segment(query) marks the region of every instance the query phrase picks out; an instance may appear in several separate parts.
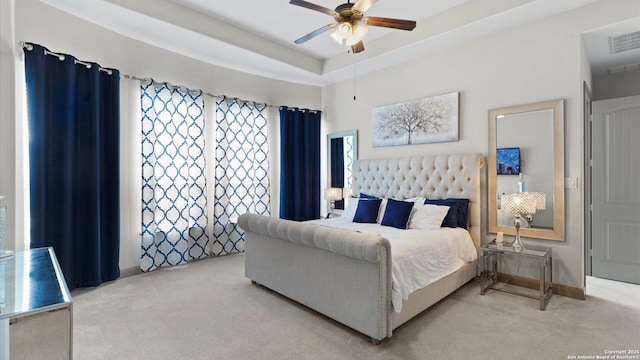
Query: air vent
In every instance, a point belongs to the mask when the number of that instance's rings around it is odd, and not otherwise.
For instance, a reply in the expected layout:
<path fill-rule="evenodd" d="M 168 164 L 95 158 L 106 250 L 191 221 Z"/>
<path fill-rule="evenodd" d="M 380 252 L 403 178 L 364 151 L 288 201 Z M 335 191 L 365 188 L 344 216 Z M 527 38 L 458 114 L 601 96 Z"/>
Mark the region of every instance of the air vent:
<path fill-rule="evenodd" d="M 640 70 L 640 62 L 635 62 L 637 63 L 634 63 L 623 65 L 608 68 L 607 71 L 609 75 L 612 75 L 626 72 Z"/>
<path fill-rule="evenodd" d="M 640 31 L 638 31 L 629 33 L 611 37 L 609 37 L 611 54 L 615 54 L 636 49 L 640 49 Z"/>

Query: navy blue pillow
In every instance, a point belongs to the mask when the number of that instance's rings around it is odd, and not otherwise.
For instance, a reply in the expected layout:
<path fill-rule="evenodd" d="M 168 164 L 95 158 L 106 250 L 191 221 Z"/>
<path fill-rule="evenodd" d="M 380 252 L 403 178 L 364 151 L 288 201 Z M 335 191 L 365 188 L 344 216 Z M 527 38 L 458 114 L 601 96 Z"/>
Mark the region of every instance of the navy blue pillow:
<path fill-rule="evenodd" d="M 376 223 L 377 221 L 378 213 L 382 200 L 380 199 L 360 199 L 352 222 L 361 223 Z"/>
<path fill-rule="evenodd" d="M 366 194 L 361 192 L 359 195 L 360 198 L 367 199 L 379 199 L 378 197 Z"/>
<path fill-rule="evenodd" d="M 441 199 L 435 200 L 427 199 L 424 204 L 442 205 L 451 207 L 450 208 L 442 223 L 441 227 L 449 227 L 454 228 L 459 227 L 467 229 L 469 212 L 469 200 L 460 198 L 451 198 L 447 199 Z"/>
<path fill-rule="evenodd" d="M 386 226 L 391 226 L 400 229 L 407 229 L 409 220 L 413 206 L 414 206 L 414 202 L 410 202 L 400 201 L 392 199 L 388 199 L 385 210 L 381 225 Z"/>
<path fill-rule="evenodd" d="M 469 221 L 469 199 L 461 198 L 449 198 L 445 200 L 447 200 L 457 204 L 457 216 L 458 226 L 465 229 L 469 229 L 468 219 Z"/>

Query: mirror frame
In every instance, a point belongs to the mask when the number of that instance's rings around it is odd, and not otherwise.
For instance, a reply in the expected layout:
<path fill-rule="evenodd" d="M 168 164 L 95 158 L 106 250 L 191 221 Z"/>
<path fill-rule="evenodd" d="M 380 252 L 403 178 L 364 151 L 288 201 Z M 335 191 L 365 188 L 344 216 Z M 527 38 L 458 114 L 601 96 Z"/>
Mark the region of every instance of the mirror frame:
<path fill-rule="evenodd" d="M 553 209 L 553 229 L 529 228 L 520 228 L 520 235 L 524 237 L 551 240 L 564 240 L 565 235 L 564 188 L 564 99 L 556 99 L 547 101 L 489 110 L 489 138 L 488 177 L 488 205 L 489 233 L 503 232 L 504 234 L 515 235 L 515 227 L 499 226 L 497 222 L 497 191 L 496 157 L 497 141 L 496 134 L 497 116 L 552 109 L 553 113 Z"/>
<path fill-rule="evenodd" d="M 358 130 L 349 130 L 345 131 L 327 134 L 327 185 L 331 184 L 331 148 L 330 144 L 332 139 L 341 138 L 347 136 L 353 136 L 353 159 L 354 161 L 358 159 Z"/>

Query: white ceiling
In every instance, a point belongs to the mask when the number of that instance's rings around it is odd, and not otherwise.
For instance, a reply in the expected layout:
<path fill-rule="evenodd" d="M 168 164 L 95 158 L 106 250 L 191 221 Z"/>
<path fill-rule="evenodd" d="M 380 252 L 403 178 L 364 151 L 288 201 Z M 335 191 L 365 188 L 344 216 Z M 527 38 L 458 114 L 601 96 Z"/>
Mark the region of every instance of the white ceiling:
<path fill-rule="evenodd" d="M 315 38 L 302 45 L 294 45 L 294 40 L 323 26 L 336 22 L 331 16 L 312 10 L 289 4 L 287 0 L 272 1 L 256 0 L 231 1 L 189 0 L 173 0 L 174 3 L 187 7 L 212 17 L 217 18 L 239 27 L 261 35 L 276 42 L 320 59 L 325 59 L 347 51 L 347 47 L 338 44 L 330 38 L 328 33 Z M 470 0 L 425 0 L 421 1 L 409 0 L 380 0 L 366 12 L 366 16 L 373 16 L 399 18 L 416 21 L 425 19 L 469 1 Z M 365 40 L 370 41 L 400 30 L 375 27 L 369 27 L 369 32 Z M 333 9 L 347 0 L 306 0 L 310 2 L 328 8 Z M 238 5 L 242 6 L 242 12 L 238 12 Z"/>
<path fill-rule="evenodd" d="M 616 67 L 632 64 L 636 64 L 640 62 L 640 49 L 630 50 L 614 54 L 610 52 L 610 37 L 612 37 L 640 31 L 640 18 L 636 18 L 589 31 L 583 34 L 583 38 L 592 69 L 593 76 L 600 76 L 607 75 L 607 68 Z"/>
<path fill-rule="evenodd" d="M 364 42 L 366 50 L 358 54 L 348 53 L 348 47 L 339 45 L 330 38 L 328 32 L 298 46 L 292 41 L 335 20 L 328 15 L 298 6 L 291 5 L 285 0 L 40 0 L 45 3 L 131 38 L 216 65 L 271 78 L 299 83 L 322 86 L 349 79 L 353 76 L 353 64 L 357 64 L 357 71 L 359 75 L 404 62 L 458 44 L 515 26 L 588 4 L 597 0 L 519 0 L 497 1 L 467 0 L 379 0 L 365 15 L 417 20 L 417 27 L 412 32 L 370 27 Z M 328 8 L 335 8 L 343 0 L 306 0 Z"/>

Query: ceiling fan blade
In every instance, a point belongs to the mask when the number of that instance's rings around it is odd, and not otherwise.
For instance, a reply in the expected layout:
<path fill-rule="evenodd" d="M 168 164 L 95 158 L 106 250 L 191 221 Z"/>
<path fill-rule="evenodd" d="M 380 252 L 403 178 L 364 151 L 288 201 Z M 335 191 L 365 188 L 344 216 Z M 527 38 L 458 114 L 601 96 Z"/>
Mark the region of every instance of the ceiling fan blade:
<path fill-rule="evenodd" d="M 288 3 L 306 8 L 324 13 L 328 15 L 333 16 L 337 14 L 334 10 L 302 0 L 290 0 L 290 2 Z"/>
<path fill-rule="evenodd" d="M 416 21 L 387 18 L 379 17 L 367 17 L 362 20 L 364 24 L 372 26 L 384 27 L 412 31 L 416 26 Z"/>
<path fill-rule="evenodd" d="M 354 53 L 358 53 L 364 51 L 365 49 L 362 41 L 359 41 L 359 42 L 351 46 L 352 52 Z"/>
<path fill-rule="evenodd" d="M 360 13 L 364 13 L 373 5 L 378 1 L 376 0 L 358 0 L 351 9 L 359 11 Z"/>
<path fill-rule="evenodd" d="M 316 30 L 294 41 L 297 44 L 301 44 L 337 26 L 337 23 L 331 23 Z"/>

